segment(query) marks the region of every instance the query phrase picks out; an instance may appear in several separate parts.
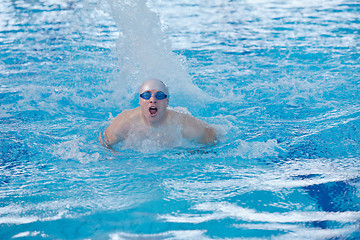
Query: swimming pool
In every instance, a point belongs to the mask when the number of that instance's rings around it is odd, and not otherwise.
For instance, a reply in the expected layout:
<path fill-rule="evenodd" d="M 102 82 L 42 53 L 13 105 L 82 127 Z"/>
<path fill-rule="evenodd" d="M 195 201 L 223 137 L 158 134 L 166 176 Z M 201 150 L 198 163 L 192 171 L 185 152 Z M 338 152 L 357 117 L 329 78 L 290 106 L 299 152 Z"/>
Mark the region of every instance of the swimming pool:
<path fill-rule="evenodd" d="M 0 174 L 0 239 L 359 239 L 360 201 L 359 163 L 360 143 L 359 65 L 360 51 L 360 5 L 357 1 L 339 0 L 322 1 L 208 0 L 163 1 L 159 0 L 94 1 L 30 0 L 3 0 L 0 7 L 1 145 Z M 162 79 L 170 86 L 172 108 L 182 108 L 219 129 L 223 136 L 217 145 L 203 149 L 193 145 L 164 147 L 149 139 L 137 145 L 122 146 L 118 155 L 99 145 L 97 136 L 120 111 L 137 106 L 137 90 L 141 82 L 150 76 Z"/>

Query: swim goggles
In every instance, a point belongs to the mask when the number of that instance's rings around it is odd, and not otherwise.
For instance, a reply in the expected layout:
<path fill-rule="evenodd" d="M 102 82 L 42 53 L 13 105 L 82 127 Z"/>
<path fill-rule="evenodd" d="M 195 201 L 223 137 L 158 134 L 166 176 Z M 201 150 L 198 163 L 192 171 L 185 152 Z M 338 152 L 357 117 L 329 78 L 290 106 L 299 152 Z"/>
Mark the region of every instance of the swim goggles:
<path fill-rule="evenodd" d="M 154 94 L 154 95 L 157 100 L 162 100 L 168 97 L 166 94 L 160 91 L 159 91 Z M 145 100 L 149 100 L 150 99 L 152 95 L 151 92 L 146 91 L 146 92 L 141 93 L 140 96 L 142 98 Z"/>

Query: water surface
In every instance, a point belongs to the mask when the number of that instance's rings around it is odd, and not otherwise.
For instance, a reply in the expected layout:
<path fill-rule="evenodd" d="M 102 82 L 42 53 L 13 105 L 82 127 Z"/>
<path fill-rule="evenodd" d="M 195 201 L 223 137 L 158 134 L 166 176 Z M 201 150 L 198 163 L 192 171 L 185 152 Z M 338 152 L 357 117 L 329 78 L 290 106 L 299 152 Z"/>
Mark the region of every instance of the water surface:
<path fill-rule="evenodd" d="M 158 0 L 100 1 L 45 1 L 3 0 L 0 9 L 1 148 L 0 167 L 0 239 L 358 239 L 360 212 L 359 192 L 360 114 L 359 94 L 360 6 L 356 1 L 339 0 L 323 1 L 245 1 L 162 1 Z M 97 136 L 120 111 L 138 106 L 137 90 L 143 80 L 149 77 L 160 77 L 170 86 L 172 107 L 185 108 L 193 115 L 213 125 L 224 134 L 217 145 L 201 149 L 196 145 L 172 148 L 155 148 L 150 140 L 140 148 L 125 146 L 116 154 L 98 144 Z"/>

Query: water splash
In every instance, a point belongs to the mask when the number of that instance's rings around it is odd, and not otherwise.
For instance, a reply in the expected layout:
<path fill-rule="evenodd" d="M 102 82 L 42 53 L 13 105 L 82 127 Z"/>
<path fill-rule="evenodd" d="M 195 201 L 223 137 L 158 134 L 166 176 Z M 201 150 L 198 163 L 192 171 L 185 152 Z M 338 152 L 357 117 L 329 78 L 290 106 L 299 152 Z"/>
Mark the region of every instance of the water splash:
<path fill-rule="evenodd" d="M 173 97 L 175 94 L 174 90 L 186 89 L 186 92 L 202 94 L 200 89 L 193 84 L 183 64 L 184 60 L 173 52 L 171 48 L 171 42 L 168 37 L 162 30 L 160 19 L 156 13 L 150 10 L 145 0 L 130 0 L 126 1 L 108 0 L 103 0 L 99 2 L 99 7 L 108 14 L 114 21 L 119 31 L 119 37 L 116 43 L 116 55 L 118 59 L 117 73 L 115 73 L 114 80 L 110 83 L 114 92 L 114 98 L 119 100 L 125 98 L 122 102 L 128 102 L 138 90 L 141 83 L 146 79 L 155 77 L 161 79 L 168 84 Z"/>

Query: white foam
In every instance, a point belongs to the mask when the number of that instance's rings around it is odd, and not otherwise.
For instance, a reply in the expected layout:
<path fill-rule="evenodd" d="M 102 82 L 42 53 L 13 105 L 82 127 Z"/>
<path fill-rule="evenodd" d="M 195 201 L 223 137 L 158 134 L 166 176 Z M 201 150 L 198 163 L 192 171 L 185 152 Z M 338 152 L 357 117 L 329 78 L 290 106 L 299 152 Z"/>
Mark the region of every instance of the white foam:
<path fill-rule="evenodd" d="M 12 239 L 16 238 L 31 237 L 38 237 L 40 236 L 44 238 L 48 237 L 49 236 L 39 231 L 34 231 L 32 232 L 28 231 L 24 231 L 26 232 L 22 232 L 17 234 L 12 237 Z"/>
<path fill-rule="evenodd" d="M 123 232 L 119 232 L 110 234 L 109 236 L 111 240 L 122 240 L 141 239 L 145 239 L 143 240 L 150 239 L 148 240 L 157 239 L 163 239 L 182 240 L 195 239 L 202 240 L 206 240 L 211 239 L 203 235 L 207 232 L 206 231 L 200 230 L 181 230 L 177 231 L 170 231 L 162 233 L 150 234 L 134 234 Z"/>
<path fill-rule="evenodd" d="M 298 240 L 309 239 L 314 240 L 335 239 L 339 238 L 340 239 L 347 239 L 348 236 L 358 230 L 359 226 L 355 225 L 350 225 L 352 226 L 347 226 L 340 228 L 331 229 L 311 228 L 308 227 L 306 228 L 299 227 L 299 228 L 286 234 L 274 237 L 271 239 L 278 240 L 289 240 L 287 239 Z"/>
<path fill-rule="evenodd" d="M 236 228 L 258 230 L 263 230 L 276 231 L 278 230 L 286 232 L 285 234 L 274 236 L 270 239 L 279 240 L 289 240 L 287 239 L 298 240 L 308 239 L 317 240 L 330 239 L 334 238 L 345 237 L 349 234 L 354 233 L 357 229 L 356 224 L 350 226 L 346 226 L 341 228 L 329 229 L 324 229 L 313 227 L 306 226 L 299 224 L 290 224 L 268 223 L 263 224 L 261 223 L 254 223 L 252 224 L 234 224 L 233 226 Z"/>
<path fill-rule="evenodd" d="M 168 199 L 182 199 L 186 200 L 197 199 L 203 201 L 214 201 L 246 193 L 251 193 L 255 191 L 266 191 L 271 192 L 276 195 L 280 192 L 297 193 L 305 193 L 304 187 L 335 182 L 349 181 L 357 178 L 360 169 L 357 159 L 304 159 L 298 160 L 297 159 L 275 164 L 262 166 L 255 163 L 251 168 L 238 166 L 237 168 L 224 165 L 209 164 L 202 170 L 202 174 L 208 175 L 210 179 L 195 178 L 192 176 L 182 179 L 168 179 L 163 182 L 163 186 L 168 190 Z"/>
<path fill-rule="evenodd" d="M 61 200 L 44 202 L 36 204 L 25 203 L 25 205 L 16 204 L 12 204 L 6 207 L 0 208 L 0 224 L 11 224 L 20 225 L 38 222 L 50 222 L 62 219 L 73 219 L 89 215 L 94 209 L 99 210 L 107 209 L 108 210 L 116 209 L 117 210 L 126 208 L 133 204 L 136 204 L 145 199 L 140 197 L 127 198 L 120 194 L 113 196 L 97 194 L 93 195 L 96 193 L 96 189 L 92 189 L 91 196 L 79 196 L 76 192 L 68 193 L 72 196 Z M 77 189 L 73 190 L 77 192 Z"/>
<path fill-rule="evenodd" d="M 294 231 L 298 229 L 299 229 L 300 225 L 279 223 L 249 223 L 247 224 L 234 224 L 232 225 L 236 228 L 246 229 L 265 230 L 273 230 L 290 231 Z"/>
<path fill-rule="evenodd" d="M 94 140 L 90 142 L 86 141 L 85 137 L 77 135 L 72 135 L 74 136 L 67 136 L 68 139 L 71 138 L 73 139 L 69 140 L 68 140 L 61 143 L 55 146 L 54 145 L 53 153 L 58 156 L 62 159 L 67 160 L 76 160 L 80 162 L 86 163 L 96 161 L 98 161 L 100 157 L 101 157 L 99 152 L 95 152 L 90 150 L 88 145 L 97 139 L 95 137 Z"/>
<path fill-rule="evenodd" d="M 271 139 L 264 142 L 255 142 L 257 141 L 252 142 L 241 140 L 238 141 L 238 146 L 235 152 L 232 153 L 233 155 L 242 157 L 243 158 L 247 159 L 264 157 L 269 156 L 277 156 L 279 152 L 277 150 L 282 149 L 275 139 Z"/>
<path fill-rule="evenodd" d="M 13 215 L 14 216 L 9 215 L 4 217 L 0 216 L 0 224 L 14 224 L 18 225 L 31 223 L 40 221 L 44 222 L 48 221 L 52 221 L 60 219 L 64 216 L 65 212 L 59 212 L 59 213 L 53 216 L 45 217 L 31 216 L 27 216 L 25 217 Z"/>
<path fill-rule="evenodd" d="M 215 220 L 219 220 L 227 218 L 232 218 L 243 221 L 254 222 L 281 223 L 300 223 L 324 221 L 333 221 L 342 223 L 357 222 L 360 217 L 360 212 L 355 211 L 337 212 L 310 211 L 306 212 L 300 211 L 293 211 L 281 213 L 263 212 L 259 212 L 255 210 L 241 207 L 225 202 L 219 203 L 204 203 L 196 205 L 193 209 L 200 211 L 214 211 L 210 214 L 171 214 L 161 215 L 159 218 L 168 222 L 185 223 L 192 223 L 196 224 Z"/>
<path fill-rule="evenodd" d="M 0 217 L 0 224 L 25 224 L 34 222 L 39 221 L 39 218 L 35 216 L 24 217 L 20 217 L 12 216 L 14 217 L 8 216 L 6 217 Z"/>

